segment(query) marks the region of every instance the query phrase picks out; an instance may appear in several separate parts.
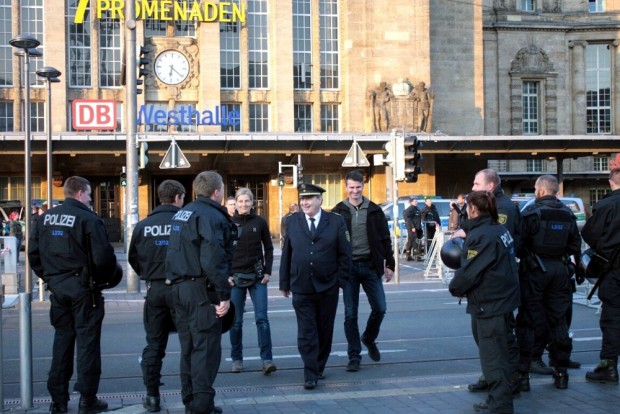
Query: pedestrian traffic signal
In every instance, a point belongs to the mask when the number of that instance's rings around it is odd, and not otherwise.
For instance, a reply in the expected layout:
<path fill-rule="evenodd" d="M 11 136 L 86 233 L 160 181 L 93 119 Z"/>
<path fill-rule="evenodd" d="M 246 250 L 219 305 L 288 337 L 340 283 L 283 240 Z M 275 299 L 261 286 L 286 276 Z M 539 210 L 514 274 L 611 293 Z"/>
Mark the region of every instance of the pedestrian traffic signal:
<path fill-rule="evenodd" d="M 418 181 L 418 176 L 422 171 L 421 167 L 417 164 L 423 159 L 421 154 L 419 153 L 419 149 L 423 146 L 422 143 L 417 136 L 405 136 L 402 141 L 402 149 L 401 153 L 403 158 L 402 164 L 403 170 L 403 177 L 406 183 L 414 183 Z"/>
<path fill-rule="evenodd" d="M 140 46 L 139 49 L 138 56 L 136 61 L 137 65 L 136 93 L 141 95 L 142 90 L 139 86 L 143 85 L 144 81 L 141 77 L 145 77 L 152 72 L 146 67 L 151 63 L 151 59 L 146 56 L 151 53 L 154 49 L 149 45 L 145 46 Z"/>
<path fill-rule="evenodd" d="M 285 184 L 285 175 L 283 173 L 279 173 L 278 176 L 278 186 L 283 187 Z"/>
<path fill-rule="evenodd" d="M 148 143 L 146 142 L 140 142 L 139 147 L 139 168 L 141 169 L 146 168 L 149 159 L 148 158 Z"/>
<path fill-rule="evenodd" d="M 125 172 L 122 172 L 120 176 L 120 184 L 122 187 L 126 187 L 127 185 L 127 176 Z"/>

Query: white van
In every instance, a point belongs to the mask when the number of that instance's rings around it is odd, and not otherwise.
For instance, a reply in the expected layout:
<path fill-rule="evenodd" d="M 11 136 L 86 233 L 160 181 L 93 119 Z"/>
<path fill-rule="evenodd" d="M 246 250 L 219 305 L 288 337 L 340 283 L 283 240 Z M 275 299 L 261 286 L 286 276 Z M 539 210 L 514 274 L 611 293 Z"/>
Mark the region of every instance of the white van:
<path fill-rule="evenodd" d="M 585 224 L 586 220 L 586 212 L 584 204 L 582 199 L 577 197 L 559 197 L 559 200 L 563 202 L 575 215 L 577 219 L 577 224 L 580 232 Z M 528 206 L 535 201 L 535 197 L 527 197 L 513 196 L 512 200 L 519 208 L 521 212 Z"/>

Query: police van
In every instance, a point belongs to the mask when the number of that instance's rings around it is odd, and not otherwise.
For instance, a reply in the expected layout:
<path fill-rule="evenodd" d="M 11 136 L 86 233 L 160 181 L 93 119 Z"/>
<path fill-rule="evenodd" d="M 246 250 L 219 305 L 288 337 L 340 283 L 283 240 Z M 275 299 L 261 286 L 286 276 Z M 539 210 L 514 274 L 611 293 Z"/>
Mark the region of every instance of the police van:
<path fill-rule="evenodd" d="M 585 224 L 586 220 L 586 212 L 584 204 L 582 199 L 578 197 L 559 197 L 559 200 L 565 204 L 573 213 L 577 219 L 577 225 L 580 232 Z M 536 198 L 532 195 L 514 195 L 511 199 L 518 207 L 521 212 L 528 206 L 534 202 Z"/>
<path fill-rule="evenodd" d="M 421 212 L 425 207 L 425 198 L 431 198 L 433 205 L 435 205 L 440 216 L 441 224 L 442 229 L 447 230 L 448 226 L 450 207 L 451 203 L 455 200 L 448 199 L 444 199 L 438 196 L 431 196 L 433 197 L 413 195 L 413 197 L 417 197 L 418 201 L 417 207 Z M 411 196 L 405 196 L 398 199 L 398 235 L 405 237 L 407 233 L 404 217 L 404 210 L 410 205 L 409 200 Z M 391 201 L 379 204 L 387 218 L 390 231 L 391 233 L 393 230 L 393 204 Z"/>

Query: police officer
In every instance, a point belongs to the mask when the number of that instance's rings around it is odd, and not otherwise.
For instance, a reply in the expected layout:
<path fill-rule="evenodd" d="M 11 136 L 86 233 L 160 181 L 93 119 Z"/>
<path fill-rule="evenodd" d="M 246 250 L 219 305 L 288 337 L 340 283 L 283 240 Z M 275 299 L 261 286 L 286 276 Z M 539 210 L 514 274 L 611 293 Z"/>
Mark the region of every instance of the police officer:
<path fill-rule="evenodd" d="M 586 373 L 586 379 L 595 382 L 605 382 L 619 384 L 617 364 L 620 351 L 620 219 L 620 168 L 611 169 L 609 181 L 612 192 L 608 194 L 594 205 L 592 215 L 587 221 L 582 230 L 582 237 L 595 252 L 610 261 L 600 276 L 598 295 L 602 303 L 602 310 L 599 324 L 602 332 L 602 347 L 600 353 L 600 362 L 594 370 Z"/>
<path fill-rule="evenodd" d="M 411 196 L 409 200 L 409 206 L 404 210 L 403 214 L 407 230 L 407 241 L 405 247 L 406 258 L 408 262 L 413 260 L 412 253 L 419 258 L 419 241 L 423 236 L 423 232 L 421 226 L 421 213 L 417 206 L 418 200 L 416 196 Z"/>
<path fill-rule="evenodd" d="M 317 379 L 324 379 L 324 369 L 331 351 L 334 325 L 339 295 L 339 286 L 343 288 L 348 279 L 351 263 L 351 244 L 344 219 L 340 216 L 321 209 L 323 188 L 316 185 L 301 183 L 298 188 L 302 212 L 295 213 L 287 219 L 287 234 L 282 252 L 279 277 L 279 288 L 285 298 L 293 293 L 292 303 L 295 311 L 298 327 L 297 339 L 299 352 L 304 364 L 304 388 L 310 390 L 317 386 Z"/>
<path fill-rule="evenodd" d="M 50 292 L 50 320 L 55 330 L 52 361 L 47 384 L 52 400 L 50 411 L 57 414 L 66 413 L 69 396 L 69 381 L 73 372 L 74 348 L 77 352 L 77 382 L 80 395 L 79 414 L 99 413 L 107 410 L 108 404 L 96 397 L 101 373 L 101 357 L 100 344 L 101 328 L 104 315 L 104 300 L 96 282 L 105 279 L 115 272 L 117 264 L 113 248 L 109 242 L 104 223 L 89 207 L 91 202 L 91 186 L 87 179 L 73 175 L 65 181 L 64 188 L 65 202 L 37 218 L 34 230 L 30 234 L 28 254 L 32 269 L 47 285 Z"/>
<path fill-rule="evenodd" d="M 169 333 L 175 331 L 171 284 L 167 283 L 164 268 L 172 217 L 183 205 L 185 194 L 185 189 L 182 184 L 174 180 L 164 180 L 158 187 L 157 191 L 160 204 L 146 218 L 138 223 L 133 232 L 128 252 L 128 261 L 136 273 L 146 282 L 147 294 L 145 298 L 143 318 L 147 344 L 142 353 L 141 365 L 144 383 L 147 391 L 147 396 L 143 398 L 143 406 L 147 411 L 156 412 L 160 411 L 160 395 L 159 391 L 162 362 L 168 342 Z"/>
<path fill-rule="evenodd" d="M 506 332 L 512 329 L 513 312 L 519 304 L 519 287 L 513 239 L 509 231 L 498 223 L 498 214 L 493 194 L 485 191 L 478 191 L 468 194 L 468 215 L 470 219 L 463 223 L 463 230 L 466 235 L 461 258 L 461 267 L 457 270 L 449 286 L 451 294 L 458 297 L 467 296 L 467 311 L 472 317 L 472 332 L 477 341 L 482 371 L 488 385 L 489 393 L 487 401 L 473 405 L 476 411 L 486 411 L 496 413 L 513 413 L 511 378 L 513 369 L 511 361 L 509 339 Z"/>
<path fill-rule="evenodd" d="M 522 376 L 521 385 L 523 390 L 529 388 L 529 373 L 535 337 L 542 335 L 548 329 L 550 340 L 550 354 L 556 362 L 553 376 L 555 388 L 564 389 L 568 387 L 568 376 L 567 369 L 572 346 L 566 321 L 566 313 L 572 302 L 572 289 L 571 278 L 574 268 L 569 266 L 569 256 L 579 257 L 580 253 L 581 241 L 574 214 L 556 196 L 559 190 L 558 180 L 553 175 L 541 175 L 535 183 L 536 200 L 523 211 L 523 220 L 521 236 L 522 245 L 518 255 L 521 259 L 520 264 L 521 282 L 526 284 L 519 313 L 525 324 L 518 330 L 520 351 L 519 370 Z"/>
<path fill-rule="evenodd" d="M 181 361 L 180 372 L 183 402 L 187 412 L 202 414 L 222 412 L 221 408 L 214 406 L 215 391 L 213 385 L 220 365 L 221 353 L 222 318 L 230 311 L 230 286 L 228 282 L 236 237 L 236 229 L 222 203 L 224 192 L 222 177 L 214 171 L 206 171 L 198 174 L 193 183 L 193 191 L 197 198 L 173 215 L 165 266 L 166 272 L 173 284 L 173 298 L 176 325 L 181 347 Z"/>
<path fill-rule="evenodd" d="M 501 186 L 501 179 L 495 170 L 491 169 L 483 169 L 476 173 L 472 187 L 472 191 L 484 191 L 493 193 L 496 201 L 498 216 L 498 222 L 504 225 L 510 233 L 514 241 L 515 251 L 518 251 L 519 246 L 521 222 L 521 216 L 518 209 L 508 196 L 506 196 Z M 508 339 L 510 346 L 511 361 L 513 366 L 513 372 L 512 377 L 513 385 L 513 392 L 518 394 L 519 388 L 519 374 L 518 369 L 519 349 L 513 329 L 509 329 L 508 334 Z M 479 381 L 468 386 L 469 391 L 474 392 L 487 391 L 488 385 L 484 378 L 480 376 Z M 453 237 L 463 237 L 458 231 L 454 233 Z M 478 339 L 475 334 L 477 330 L 474 330 L 474 339 L 478 344 Z M 515 323 L 513 320 L 513 328 Z"/>

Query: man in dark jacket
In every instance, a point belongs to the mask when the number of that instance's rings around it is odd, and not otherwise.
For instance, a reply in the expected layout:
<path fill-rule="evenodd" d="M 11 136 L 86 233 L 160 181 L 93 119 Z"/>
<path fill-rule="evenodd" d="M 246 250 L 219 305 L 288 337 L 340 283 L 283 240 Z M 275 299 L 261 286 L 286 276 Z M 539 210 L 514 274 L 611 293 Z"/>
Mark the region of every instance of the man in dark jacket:
<path fill-rule="evenodd" d="M 349 277 L 351 262 L 351 244 L 345 223 L 341 216 L 321 210 L 323 188 L 315 185 L 302 183 L 298 188 L 302 212 L 294 213 L 287 221 L 288 230 L 281 256 L 279 288 L 285 298 L 293 293 L 292 303 L 295 311 L 298 327 L 297 339 L 299 351 L 304 364 L 304 388 L 310 390 L 317 386 L 317 379 L 324 379 L 324 369 L 331 351 L 334 323 L 338 304 L 339 288 L 345 286 Z"/>
<path fill-rule="evenodd" d="M 69 381 L 73 372 L 74 348 L 77 352 L 77 362 L 78 388 L 80 393 L 79 414 L 91 414 L 107 411 L 108 404 L 96 397 L 101 373 L 101 356 L 100 343 L 102 322 L 105 314 L 103 297 L 95 282 L 107 278 L 115 272 L 117 263 L 113 248 L 108 239 L 104 222 L 90 209 L 91 197 L 91 184 L 81 176 L 68 177 L 64 185 L 65 202 L 38 217 L 34 228 L 30 235 L 28 247 L 28 256 L 34 272 L 46 283 L 51 293 L 50 321 L 55 330 L 52 361 L 47 384 L 52 400 L 50 411 L 54 414 L 66 413 L 69 396 Z"/>
<path fill-rule="evenodd" d="M 374 361 L 379 361 L 381 357 L 376 342 L 386 310 L 386 300 L 381 278 L 385 274 L 386 283 L 392 279 L 395 263 L 387 220 L 381 208 L 367 198 L 363 196 L 363 175 L 358 171 L 351 171 L 346 175 L 345 180 L 348 198 L 337 204 L 331 211 L 343 216 L 351 237 L 353 263 L 348 282 L 343 289 L 343 298 L 345 305 L 345 316 L 344 327 L 347 340 L 349 361 L 347 371 L 358 371 L 360 366 L 362 342 L 367 348 L 369 357 Z M 358 323 L 358 315 L 360 286 L 364 289 L 370 305 L 371 311 L 364 331 L 360 338 Z"/>
<path fill-rule="evenodd" d="M 143 405 L 146 410 L 154 412 L 160 411 L 160 395 L 159 391 L 162 362 L 164 358 L 170 332 L 175 331 L 174 316 L 174 307 L 172 299 L 172 286 L 166 282 L 165 267 L 165 261 L 169 238 L 172 217 L 183 205 L 186 191 L 182 184 L 174 180 L 164 180 L 158 187 L 157 191 L 160 204 L 146 218 L 138 223 L 134 229 L 128 252 L 128 261 L 134 270 L 146 284 L 147 292 L 144 304 L 144 314 L 143 318 L 147 344 L 142 353 L 141 366 L 147 394 L 143 399 Z"/>
<path fill-rule="evenodd" d="M 582 237 L 597 254 L 609 260 L 609 264 L 604 269 L 604 273 L 600 275 L 600 282 L 598 290 L 598 295 L 602 303 L 602 309 L 599 323 L 602 334 L 602 347 L 600 353 L 600 362 L 594 370 L 586 373 L 586 379 L 593 382 L 606 382 L 615 384 L 619 383 L 617 365 L 620 352 L 620 219 L 620 168 L 610 170 L 609 183 L 612 191 L 594 205 L 592 215 L 587 221 L 582 230 Z"/>
<path fill-rule="evenodd" d="M 412 196 L 409 200 L 410 205 L 404 210 L 403 214 L 407 231 L 407 241 L 405 246 L 405 250 L 407 261 L 413 260 L 412 254 L 419 257 L 419 249 L 418 242 L 423 236 L 423 231 L 421 227 L 421 213 L 417 206 L 418 202 L 418 197 Z"/>
<path fill-rule="evenodd" d="M 214 406 L 215 391 L 213 385 L 219 369 L 221 358 L 222 319 L 230 310 L 230 286 L 228 281 L 236 238 L 236 227 L 232 222 L 226 210 L 221 204 L 225 192 L 222 177 L 214 171 L 206 171 L 198 174 L 193 183 L 193 191 L 197 198 L 180 210 L 173 216 L 165 267 L 167 275 L 173 284 L 173 300 L 175 311 L 175 320 L 181 347 L 181 363 L 180 370 L 182 399 L 187 410 L 197 414 L 207 414 L 222 412 L 221 408 Z"/>
<path fill-rule="evenodd" d="M 520 258 L 520 281 L 527 285 L 520 288 L 528 294 L 522 296 L 522 305 L 519 310 L 521 324 L 518 332 L 520 351 L 519 371 L 521 372 L 521 390 L 529 390 L 529 375 L 533 349 L 536 336 L 543 337 L 549 332 L 551 358 L 555 359 L 554 385 L 559 389 L 567 389 L 568 381 L 567 369 L 572 346 L 566 321 L 566 313 L 572 302 L 572 290 L 571 277 L 575 266 L 568 267 L 569 256 L 574 256 L 577 261 L 580 255 L 581 241 L 574 213 L 555 197 L 559 190 L 558 180 L 552 175 L 541 175 L 535 183 L 536 200 L 524 210 L 521 237 L 521 248 L 518 254 Z"/>
<path fill-rule="evenodd" d="M 424 232 L 426 236 L 426 248 L 427 254 L 430 247 L 435 234 L 438 228 L 441 232 L 441 219 L 438 212 L 437 207 L 432 203 L 432 199 L 428 198 L 425 198 L 425 206 L 421 212 L 421 218 Z"/>

